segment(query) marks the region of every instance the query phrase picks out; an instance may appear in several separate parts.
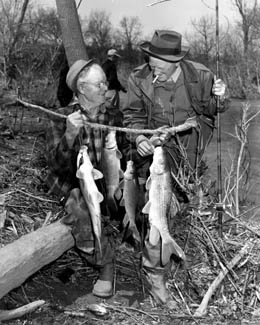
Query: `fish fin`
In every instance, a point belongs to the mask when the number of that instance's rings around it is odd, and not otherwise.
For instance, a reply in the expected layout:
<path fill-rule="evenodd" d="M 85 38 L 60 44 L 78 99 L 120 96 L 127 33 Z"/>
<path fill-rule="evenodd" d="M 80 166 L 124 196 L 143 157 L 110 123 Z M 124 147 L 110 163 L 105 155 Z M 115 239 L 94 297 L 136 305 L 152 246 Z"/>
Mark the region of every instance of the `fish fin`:
<path fill-rule="evenodd" d="M 166 265 L 170 260 L 172 254 L 183 260 L 185 260 L 186 259 L 185 254 L 181 248 L 175 241 L 172 237 L 168 237 L 170 238 L 168 240 L 164 240 L 164 238 L 162 238 L 162 253 L 161 255 L 162 265 Z"/>
<path fill-rule="evenodd" d="M 80 179 L 84 178 L 83 177 L 83 173 L 80 167 L 79 167 L 76 172 L 76 177 Z"/>
<path fill-rule="evenodd" d="M 160 233 L 158 229 L 154 226 L 152 225 L 150 229 L 149 237 L 149 241 L 151 244 L 151 245 L 155 246 L 158 242 L 160 238 Z"/>
<path fill-rule="evenodd" d="M 118 159 L 122 159 L 122 154 L 117 148 L 116 152 L 116 156 Z"/>
<path fill-rule="evenodd" d="M 123 220 L 123 226 L 126 228 L 128 225 L 130 221 L 128 214 L 126 213 Z"/>
<path fill-rule="evenodd" d="M 120 169 L 119 172 L 119 178 L 124 178 L 124 173 L 122 169 Z"/>
<path fill-rule="evenodd" d="M 139 232 L 135 223 L 133 223 L 129 228 L 129 229 L 132 233 L 132 237 L 133 237 L 135 241 L 141 243 L 141 237 Z"/>
<path fill-rule="evenodd" d="M 150 176 L 149 176 L 146 182 L 146 188 L 148 191 L 151 187 L 151 183 L 152 181 Z"/>
<path fill-rule="evenodd" d="M 122 196 L 122 192 L 120 188 L 118 187 L 115 192 L 114 194 L 117 200 L 120 200 Z"/>
<path fill-rule="evenodd" d="M 123 206 L 125 206 L 125 200 L 123 196 L 122 198 L 119 205 L 122 207 Z"/>
<path fill-rule="evenodd" d="M 101 194 L 103 193 L 97 192 L 96 196 L 97 194 L 97 198 L 99 203 L 103 201 L 104 200 L 104 196 Z"/>
<path fill-rule="evenodd" d="M 125 184 L 124 179 L 120 181 L 119 184 L 118 189 L 119 187 L 122 191 L 124 188 L 124 182 Z"/>
<path fill-rule="evenodd" d="M 175 216 L 178 212 L 179 210 L 180 212 L 180 206 L 178 200 L 177 200 L 175 195 L 173 192 L 170 206 L 169 214 L 170 212 L 170 218 L 174 218 Z"/>
<path fill-rule="evenodd" d="M 94 180 L 100 179 L 103 178 L 103 174 L 98 170 L 94 168 L 92 171 L 92 173 Z"/>
<path fill-rule="evenodd" d="M 147 214 L 149 214 L 150 210 L 151 203 L 149 200 L 144 207 L 143 206 L 142 213 Z"/>

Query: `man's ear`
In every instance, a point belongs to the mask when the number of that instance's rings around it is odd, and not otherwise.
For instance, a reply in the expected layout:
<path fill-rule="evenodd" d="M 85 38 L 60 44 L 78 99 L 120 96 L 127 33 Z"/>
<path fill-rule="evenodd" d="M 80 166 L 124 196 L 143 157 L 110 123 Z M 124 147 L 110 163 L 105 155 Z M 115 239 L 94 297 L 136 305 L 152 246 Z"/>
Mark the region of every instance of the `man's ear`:
<path fill-rule="evenodd" d="M 81 94 L 85 93 L 84 92 L 84 85 L 83 87 L 84 83 L 82 82 L 78 82 L 77 85 L 77 92 Z"/>

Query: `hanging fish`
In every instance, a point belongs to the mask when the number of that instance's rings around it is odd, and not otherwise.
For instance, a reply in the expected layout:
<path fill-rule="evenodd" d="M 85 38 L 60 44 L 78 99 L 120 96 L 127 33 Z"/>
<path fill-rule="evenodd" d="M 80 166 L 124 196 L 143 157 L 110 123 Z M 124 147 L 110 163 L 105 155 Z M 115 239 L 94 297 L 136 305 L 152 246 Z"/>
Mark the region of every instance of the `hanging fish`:
<path fill-rule="evenodd" d="M 114 212 L 118 211 L 118 207 L 115 199 L 119 200 L 122 196 L 122 192 L 119 186 L 120 180 L 123 176 L 123 172 L 121 169 L 120 159 L 122 158 L 122 155 L 118 149 L 116 138 L 116 131 L 109 131 L 105 139 L 105 144 L 103 149 L 102 158 L 102 169 L 104 176 L 107 192 L 107 203 L 109 208 Z"/>
<path fill-rule="evenodd" d="M 149 200 L 142 210 L 142 212 L 149 215 L 149 222 L 150 226 L 149 241 L 152 245 L 156 245 L 161 237 L 162 245 L 161 259 L 163 265 L 166 265 L 170 260 L 171 255 L 173 254 L 182 259 L 185 260 L 185 255 L 182 249 L 175 241 L 169 233 L 167 216 L 172 210 L 172 204 L 177 204 L 177 200 L 172 190 L 171 177 L 170 172 L 167 166 L 166 161 L 165 154 L 162 147 L 160 146 L 154 148 L 153 161 L 150 167 L 150 175 L 145 186 L 149 192 Z"/>
<path fill-rule="evenodd" d="M 97 246 L 101 255 L 101 211 L 100 204 L 104 199 L 103 195 L 99 191 L 95 182 L 95 180 L 103 178 L 103 174 L 98 170 L 94 168 L 90 160 L 88 153 L 88 146 L 81 146 L 79 153 L 77 157 L 77 170 L 76 175 L 79 179 L 80 187 L 82 194 L 84 198 L 90 214 L 95 238 L 97 242 Z"/>
<path fill-rule="evenodd" d="M 126 171 L 124 173 L 124 178 L 122 182 L 123 192 L 123 197 L 120 203 L 120 206 L 125 206 L 125 212 L 126 210 L 125 216 L 123 220 L 123 225 L 126 230 L 126 234 L 125 237 L 127 237 L 131 234 L 135 241 L 140 243 L 141 241 L 140 235 L 135 222 L 136 215 L 139 198 L 139 187 L 137 183 L 137 178 L 135 174 L 134 166 L 133 161 L 129 160 L 127 163 Z"/>

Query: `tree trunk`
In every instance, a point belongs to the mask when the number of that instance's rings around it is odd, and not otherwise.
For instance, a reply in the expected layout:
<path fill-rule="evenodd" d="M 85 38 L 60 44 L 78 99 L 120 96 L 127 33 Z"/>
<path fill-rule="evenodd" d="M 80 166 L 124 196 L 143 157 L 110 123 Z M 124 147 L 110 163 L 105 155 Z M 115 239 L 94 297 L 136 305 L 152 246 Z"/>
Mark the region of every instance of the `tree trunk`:
<path fill-rule="evenodd" d="M 77 11 L 76 4 L 74 0 L 56 0 L 56 4 L 62 33 L 62 38 L 65 50 L 69 65 L 71 66 L 75 61 L 79 59 L 83 59 L 88 60 L 88 56 L 86 50 L 86 48 L 83 37 L 80 23 Z"/>
<path fill-rule="evenodd" d="M 19 37 L 20 32 L 21 28 L 24 18 L 26 11 L 28 6 L 29 0 L 24 0 L 20 17 L 19 18 L 15 34 L 13 38 L 13 40 L 9 49 L 8 58 L 10 61 L 10 58 L 12 55 L 13 50 L 16 44 Z"/>
<path fill-rule="evenodd" d="M 58 221 L 45 227 L 40 228 L 35 231 L 25 235 L 12 243 L 7 245 L 0 249 L 0 299 L 11 290 L 19 286 L 29 277 L 44 266 L 55 260 L 66 251 L 74 246 L 74 240 L 71 234 L 71 229 Z"/>

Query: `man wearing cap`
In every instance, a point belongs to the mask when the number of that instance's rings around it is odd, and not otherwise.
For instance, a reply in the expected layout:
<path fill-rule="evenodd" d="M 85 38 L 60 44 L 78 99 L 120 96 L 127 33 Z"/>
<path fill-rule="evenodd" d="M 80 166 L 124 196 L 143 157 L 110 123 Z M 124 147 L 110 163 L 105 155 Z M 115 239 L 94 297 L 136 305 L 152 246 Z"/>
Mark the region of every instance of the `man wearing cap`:
<path fill-rule="evenodd" d="M 177 176 L 177 171 L 188 171 L 190 176 L 199 171 L 201 158 L 205 148 L 211 138 L 214 127 L 214 118 L 216 114 L 216 103 L 218 95 L 220 100 L 220 112 L 226 111 L 228 105 L 225 96 L 226 86 L 221 79 L 215 80 L 213 73 L 203 65 L 184 59 L 190 50 L 182 45 L 182 36 L 175 31 L 163 30 L 156 30 L 150 42 L 145 42 L 140 46 L 142 51 L 149 56 L 149 62 L 134 69 L 128 79 L 128 98 L 123 110 L 123 120 L 126 127 L 137 129 L 156 129 L 162 127 L 164 132 L 151 136 L 137 134 L 129 136 L 130 147 L 126 154 L 135 162 L 140 182 L 144 184 L 149 174 L 149 170 L 153 157 L 154 146 L 163 146 L 171 172 Z M 151 288 L 151 293 L 157 301 L 164 304 L 171 305 L 171 300 L 165 286 L 165 274 L 170 262 L 166 266 L 161 264 L 161 241 L 159 235 L 158 244 L 152 245 L 146 238 L 143 256 L 143 268 L 146 279 Z M 195 119 L 199 126 L 180 133 L 178 137 L 167 132 L 167 128 L 185 123 L 189 119 Z M 179 202 L 187 202 L 188 198 L 180 189 L 175 180 L 173 190 Z"/>
<path fill-rule="evenodd" d="M 119 97 L 119 91 L 122 91 L 126 93 L 126 89 L 123 87 L 118 79 L 117 72 L 117 67 L 118 59 L 121 57 L 115 49 L 109 49 L 107 53 L 107 59 L 102 65 L 102 67 L 105 72 L 107 78 L 108 84 L 108 91 L 107 96 L 110 96 L 110 100 L 112 101 L 113 106 L 116 106 L 118 109 L 120 104 Z"/>
<path fill-rule="evenodd" d="M 67 115 L 67 119 L 62 119 L 58 118 L 51 121 L 46 134 L 47 148 L 47 160 L 49 168 L 49 173 L 47 177 L 46 182 L 50 189 L 49 192 L 54 194 L 61 198 L 66 210 L 67 214 L 63 219 L 64 224 L 72 225 L 72 233 L 75 239 L 75 244 L 81 256 L 90 264 L 99 270 L 99 279 L 95 284 L 93 290 L 93 294 L 100 297 L 107 297 L 112 295 L 113 268 L 114 253 L 112 248 L 113 244 L 108 234 L 109 222 L 104 216 L 109 215 L 105 200 L 101 203 L 102 219 L 102 235 L 101 239 L 102 253 L 102 257 L 96 252 L 91 221 L 88 210 L 79 188 L 78 178 L 76 177 L 77 161 L 77 157 L 79 150 L 82 145 L 87 145 L 90 159 L 95 168 L 100 169 L 105 133 L 99 129 L 85 128 L 83 123 L 86 121 L 103 124 L 109 124 L 114 125 L 115 121 L 112 107 L 107 109 L 105 103 L 105 97 L 107 89 L 107 82 L 105 74 L 101 66 L 97 64 L 92 60 L 77 60 L 69 69 L 66 80 L 68 86 L 75 94 L 73 103 L 59 110 L 63 115 Z M 105 195 L 104 190 L 103 178 L 97 184 L 101 192 Z"/>

